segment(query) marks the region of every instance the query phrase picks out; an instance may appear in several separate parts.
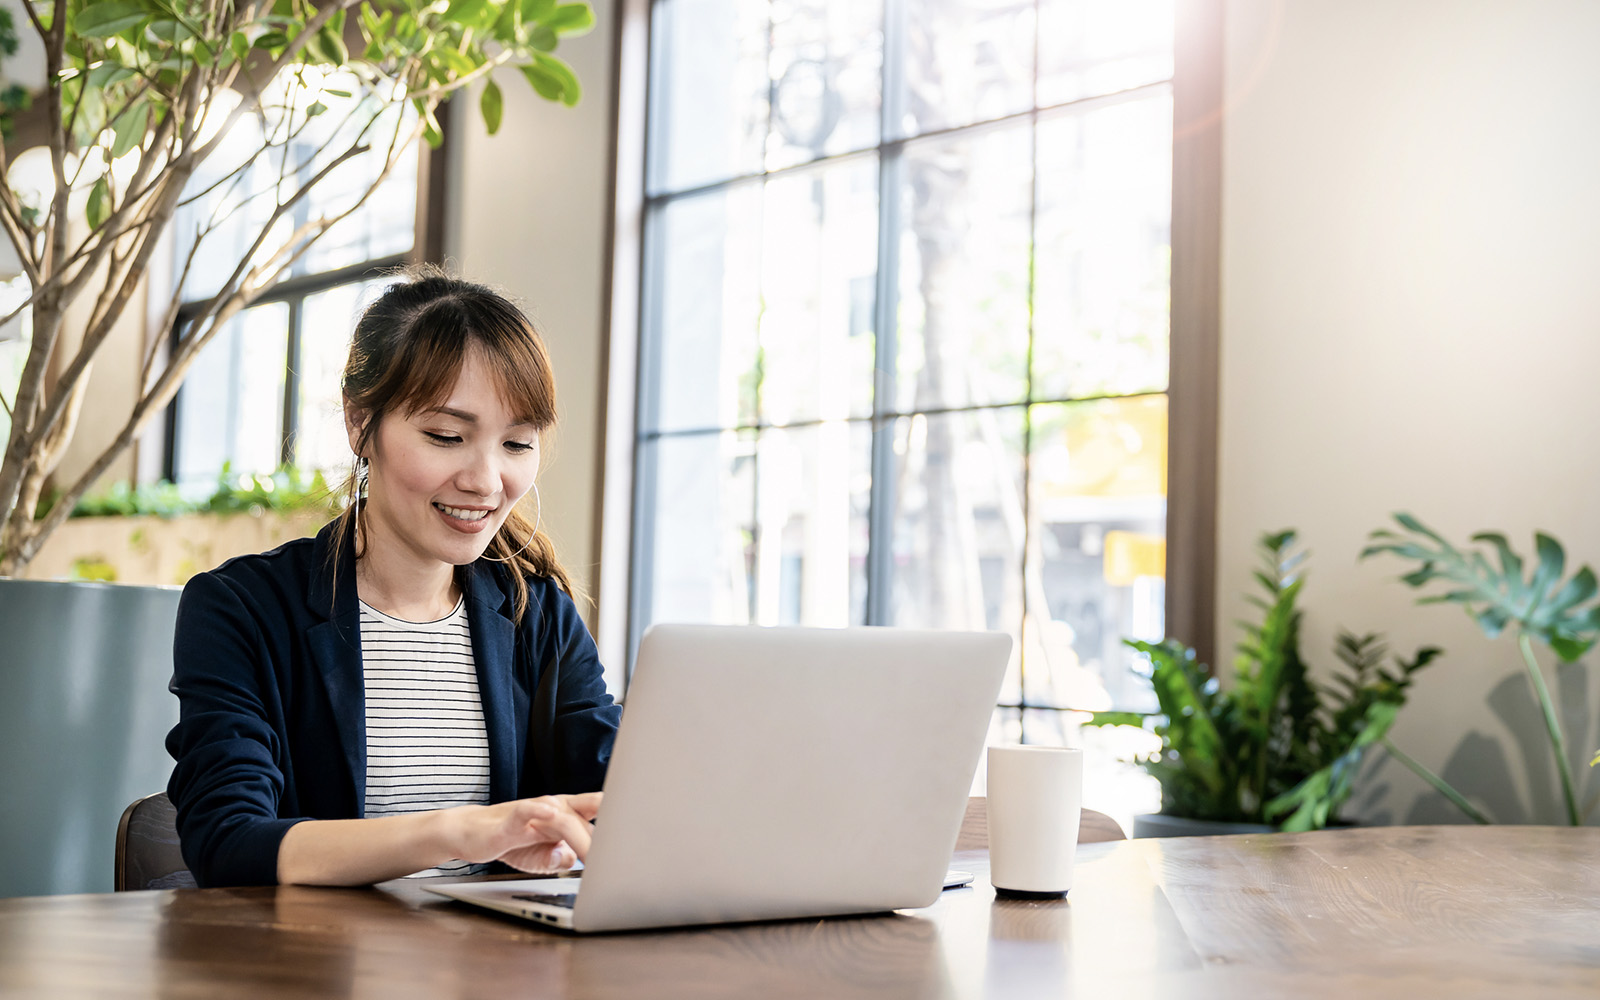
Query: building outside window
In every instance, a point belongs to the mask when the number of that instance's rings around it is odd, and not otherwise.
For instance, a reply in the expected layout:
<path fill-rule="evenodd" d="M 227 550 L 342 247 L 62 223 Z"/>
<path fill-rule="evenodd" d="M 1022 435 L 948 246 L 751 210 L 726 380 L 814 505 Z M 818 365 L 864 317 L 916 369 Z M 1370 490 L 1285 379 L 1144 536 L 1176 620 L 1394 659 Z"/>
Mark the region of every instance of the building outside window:
<path fill-rule="evenodd" d="M 656 0 L 652 12 L 630 651 L 647 625 L 656 621 L 999 629 L 1016 640 L 991 738 L 1046 743 L 1089 741 L 1110 760 L 1131 736 L 1076 731 L 1084 709 L 1153 707 L 1126 637 L 1161 638 L 1164 600 L 1173 42 L 1173 0 Z"/>
<path fill-rule="evenodd" d="M 278 284 L 227 323 L 198 356 L 170 412 L 166 475 L 189 494 L 208 495 L 225 469 L 236 475 L 270 473 L 285 464 L 331 473 L 349 466 L 349 450 L 342 421 L 339 381 L 356 318 L 384 286 L 383 270 L 403 265 L 414 254 L 420 153 L 403 156 L 383 184 L 362 206 L 323 235 Z M 191 180 L 174 223 L 174 281 L 181 280 L 185 302 L 174 337 L 245 256 L 280 198 L 289 195 L 349 145 L 369 117 L 353 98 L 341 98 L 327 89 L 360 93 L 355 81 L 319 80 L 325 112 L 310 118 L 273 109 L 310 102 L 292 92 L 293 72 L 286 72 L 264 98 L 267 114 L 242 116 L 223 143 Z M 278 223 L 286 233 L 312 220 L 345 212 L 382 170 L 384 146 L 402 111 L 392 107 L 371 131 L 375 151 L 340 164 Z M 260 150 L 265 135 L 274 145 L 234 174 L 250 153 Z M 211 229 L 188 265 L 197 232 Z"/>

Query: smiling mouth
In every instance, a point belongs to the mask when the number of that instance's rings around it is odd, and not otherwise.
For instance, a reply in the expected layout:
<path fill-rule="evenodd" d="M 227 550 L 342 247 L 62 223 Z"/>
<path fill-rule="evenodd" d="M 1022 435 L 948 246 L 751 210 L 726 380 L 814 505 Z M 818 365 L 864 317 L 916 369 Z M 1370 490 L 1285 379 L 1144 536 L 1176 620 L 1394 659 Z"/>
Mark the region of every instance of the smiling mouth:
<path fill-rule="evenodd" d="M 455 519 L 467 522 L 481 521 L 490 514 L 492 510 L 477 510 L 453 507 L 434 502 L 433 506 L 438 510 Z"/>

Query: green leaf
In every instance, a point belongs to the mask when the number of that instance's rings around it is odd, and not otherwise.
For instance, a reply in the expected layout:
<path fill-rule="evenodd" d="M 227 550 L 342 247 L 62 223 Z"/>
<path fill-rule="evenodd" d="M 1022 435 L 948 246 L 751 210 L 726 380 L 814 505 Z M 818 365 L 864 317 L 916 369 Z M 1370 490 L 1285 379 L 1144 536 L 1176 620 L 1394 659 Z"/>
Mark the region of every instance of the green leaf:
<path fill-rule="evenodd" d="M 108 88 L 122 81 L 136 76 L 136 71 L 109 61 L 103 61 L 89 70 L 86 77 L 88 87 Z"/>
<path fill-rule="evenodd" d="M 1416 570 L 1404 575 L 1400 579 L 1408 585 L 1414 587 L 1421 587 L 1439 575 L 1431 562 L 1424 564 Z"/>
<path fill-rule="evenodd" d="M 451 0 L 443 15 L 444 19 L 476 29 L 480 29 L 491 25 L 498 13 L 488 0 Z"/>
<path fill-rule="evenodd" d="M 317 36 L 323 50 L 331 64 L 337 66 L 344 66 L 349 60 L 349 52 L 340 32 L 333 25 L 331 21 L 320 29 Z"/>
<path fill-rule="evenodd" d="M 1446 544 L 1441 536 L 1425 526 L 1412 515 L 1404 512 L 1398 512 L 1394 514 L 1395 520 L 1410 531 L 1421 534 L 1442 545 Z"/>
<path fill-rule="evenodd" d="M 1574 662 L 1583 656 L 1594 644 L 1595 640 L 1591 638 L 1572 637 L 1559 634 L 1552 634 L 1548 640 L 1550 646 L 1560 659 L 1569 663 Z"/>
<path fill-rule="evenodd" d="M 524 68 L 525 73 L 537 92 L 548 99 L 560 101 L 569 107 L 577 104 L 582 94 L 576 76 L 568 65 L 559 58 L 542 53 L 535 53 L 535 60 L 532 65 Z M 536 76 L 546 81 L 546 86 L 554 83 L 554 96 L 541 88 L 541 84 L 535 80 Z"/>
<path fill-rule="evenodd" d="M 117 34 L 139 24 L 149 16 L 149 12 L 140 4 L 121 0 L 107 0 L 86 7 L 77 14 L 72 26 L 78 36 L 90 38 L 102 38 Z"/>
<path fill-rule="evenodd" d="M 1092 719 L 1084 723 L 1085 725 L 1102 726 L 1130 726 L 1142 728 L 1148 716 L 1139 713 L 1123 711 L 1103 711 L 1094 713 Z"/>
<path fill-rule="evenodd" d="M 91 229 L 98 229 L 108 216 L 110 211 L 110 197 L 108 181 L 105 175 L 96 181 L 88 196 L 86 208 L 87 219 Z"/>
<path fill-rule="evenodd" d="M 245 59 L 250 47 L 249 38 L 241 31 L 236 31 L 230 36 L 229 43 L 230 49 L 236 61 L 241 61 Z"/>
<path fill-rule="evenodd" d="M 457 75 L 462 76 L 469 74 L 478 68 L 479 64 L 465 54 L 449 48 L 436 49 L 431 53 L 438 62 Z"/>
<path fill-rule="evenodd" d="M 147 99 L 141 98 L 135 104 L 124 111 L 113 124 L 114 140 L 111 151 L 111 157 L 116 160 L 142 144 L 149 126 L 150 108 Z"/>
<path fill-rule="evenodd" d="M 1520 600 L 1526 593 L 1526 586 L 1523 579 L 1523 563 L 1520 557 L 1514 553 L 1504 535 L 1494 532 L 1481 532 L 1470 537 L 1472 541 L 1491 544 L 1497 551 L 1501 567 L 1502 582 L 1510 596 Z"/>
<path fill-rule="evenodd" d="M 1493 639 L 1498 637 L 1503 631 L 1509 621 L 1509 614 L 1504 609 L 1497 607 L 1491 607 L 1477 613 L 1474 617 L 1480 628 L 1488 638 Z"/>
<path fill-rule="evenodd" d="M 180 41 L 195 37 L 194 32 L 187 26 L 177 19 L 160 18 L 151 21 L 145 30 L 148 35 L 158 40 L 170 44 L 174 44 Z"/>
<path fill-rule="evenodd" d="M 528 65 L 520 68 L 522 73 L 536 92 L 547 100 L 556 101 L 561 100 L 563 91 L 562 84 L 560 80 L 538 65 Z"/>
<path fill-rule="evenodd" d="M 1594 572 L 1588 566 L 1584 566 L 1560 591 L 1544 605 L 1544 610 L 1551 615 L 1557 615 L 1591 599 L 1600 590 Z"/>
<path fill-rule="evenodd" d="M 538 19 L 560 35 L 572 35 L 584 33 L 592 29 L 595 23 L 593 11 L 587 3 L 562 3 L 546 16 Z"/>
<path fill-rule="evenodd" d="M 520 10 L 522 19 L 526 25 L 543 20 L 554 11 L 557 5 L 557 0 L 520 0 Z"/>
<path fill-rule="evenodd" d="M 288 43 L 288 38 L 283 32 L 273 31 L 264 33 L 256 38 L 253 44 L 255 48 L 263 50 L 275 55 L 283 49 Z"/>
<path fill-rule="evenodd" d="M 503 95 L 498 85 L 493 79 L 489 79 L 484 87 L 480 100 L 480 108 L 489 134 L 494 135 L 500 128 L 503 112 Z"/>
<path fill-rule="evenodd" d="M 1523 614 L 1530 616 L 1547 595 L 1551 586 L 1561 577 L 1564 571 L 1565 554 L 1559 542 L 1540 531 L 1535 537 L 1538 562 L 1538 566 L 1529 585 L 1531 604 Z"/>
<path fill-rule="evenodd" d="M 520 8 L 517 0 L 508 0 L 504 4 L 491 29 L 492 36 L 497 40 L 508 45 L 516 42 L 521 24 Z"/>
<path fill-rule="evenodd" d="M 558 38 L 555 32 L 545 24 L 535 24 L 528 31 L 528 45 L 534 49 L 543 52 L 551 52 L 558 46 Z"/>
<path fill-rule="evenodd" d="M 413 105 L 422 119 L 424 128 L 423 137 L 428 143 L 431 148 L 439 148 L 443 142 L 443 134 L 435 114 L 433 107 L 420 100 L 413 100 Z"/>

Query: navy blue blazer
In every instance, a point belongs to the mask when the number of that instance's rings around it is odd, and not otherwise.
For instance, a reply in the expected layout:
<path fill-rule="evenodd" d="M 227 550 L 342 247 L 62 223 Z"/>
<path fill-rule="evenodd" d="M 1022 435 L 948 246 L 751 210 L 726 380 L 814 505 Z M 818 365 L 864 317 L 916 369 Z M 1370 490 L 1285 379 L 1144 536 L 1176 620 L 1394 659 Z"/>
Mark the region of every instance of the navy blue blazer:
<path fill-rule="evenodd" d="M 180 597 L 171 688 L 180 700 L 180 720 L 167 737 L 166 746 L 176 763 L 167 789 L 176 809 L 183 857 L 201 886 L 274 884 L 279 844 L 290 825 L 306 819 L 361 818 L 364 814 L 366 751 L 364 688 L 354 563 L 346 546 L 334 581 L 326 562 L 337 521 L 312 538 L 296 540 L 264 554 L 239 557 L 191 579 Z M 601 789 L 621 711 L 606 691 L 595 645 L 569 596 L 551 579 L 530 577 L 528 611 L 514 622 L 511 580 L 504 566 L 480 559 L 461 574 L 490 751 L 490 801 Z"/>

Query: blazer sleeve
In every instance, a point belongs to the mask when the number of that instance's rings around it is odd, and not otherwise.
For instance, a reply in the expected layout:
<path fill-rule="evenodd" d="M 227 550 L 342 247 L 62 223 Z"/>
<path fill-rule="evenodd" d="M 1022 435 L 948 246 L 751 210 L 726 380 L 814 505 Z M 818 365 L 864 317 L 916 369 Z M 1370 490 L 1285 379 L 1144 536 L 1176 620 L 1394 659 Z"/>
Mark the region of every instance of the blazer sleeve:
<path fill-rule="evenodd" d="M 176 762 L 167 791 L 175 806 L 182 853 L 200 887 L 276 884 L 278 847 L 288 828 L 300 820 L 278 818 L 278 807 L 285 781 L 277 762 L 283 747 L 269 720 L 269 706 L 280 705 L 260 623 L 234 585 L 210 572 L 191 578 L 180 599 L 175 632 L 173 691 L 180 701 L 180 721 L 169 734 L 165 745 Z"/>
<path fill-rule="evenodd" d="M 533 739 L 541 770 L 556 793 L 578 793 L 602 789 L 622 710 L 607 691 L 597 649 L 571 597 L 550 583 L 544 600 L 535 606 L 539 612 L 539 680 L 533 704 Z"/>

